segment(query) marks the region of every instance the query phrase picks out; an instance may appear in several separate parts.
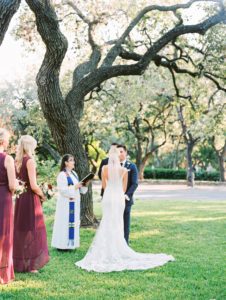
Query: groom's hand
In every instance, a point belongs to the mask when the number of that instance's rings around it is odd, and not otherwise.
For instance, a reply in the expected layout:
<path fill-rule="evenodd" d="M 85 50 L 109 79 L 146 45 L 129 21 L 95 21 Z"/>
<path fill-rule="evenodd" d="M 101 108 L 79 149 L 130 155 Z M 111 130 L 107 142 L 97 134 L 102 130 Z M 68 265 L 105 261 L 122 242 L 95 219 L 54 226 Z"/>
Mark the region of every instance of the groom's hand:
<path fill-rule="evenodd" d="M 125 195 L 125 200 L 130 201 L 130 199 L 128 195 L 126 193 Z"/>

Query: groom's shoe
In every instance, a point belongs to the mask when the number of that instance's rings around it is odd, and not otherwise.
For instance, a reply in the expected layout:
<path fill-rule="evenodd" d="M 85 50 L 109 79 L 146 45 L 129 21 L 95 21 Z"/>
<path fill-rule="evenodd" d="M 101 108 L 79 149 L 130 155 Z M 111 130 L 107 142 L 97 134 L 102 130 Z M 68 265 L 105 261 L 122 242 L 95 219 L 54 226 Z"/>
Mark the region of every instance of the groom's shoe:
<path fill-rule="evenodd" d="M 57 248 L 56 247 L 57 251 L 62 252 L 68 252 L 72 250 L 73 249 L 61 249 Z"/>

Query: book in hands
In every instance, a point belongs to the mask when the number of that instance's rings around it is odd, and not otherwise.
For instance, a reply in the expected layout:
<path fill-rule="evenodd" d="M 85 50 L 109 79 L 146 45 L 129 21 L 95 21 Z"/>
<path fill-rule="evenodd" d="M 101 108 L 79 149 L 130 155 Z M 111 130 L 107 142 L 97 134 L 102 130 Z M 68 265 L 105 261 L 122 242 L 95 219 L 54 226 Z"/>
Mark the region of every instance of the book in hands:
<path fill-rule="evenodd" d="M 84 186 L 91 180 L 94 178 L 95 174 L 94 173 L 90 173 L 87 175 L 81 180 L 80 181 Z"/>

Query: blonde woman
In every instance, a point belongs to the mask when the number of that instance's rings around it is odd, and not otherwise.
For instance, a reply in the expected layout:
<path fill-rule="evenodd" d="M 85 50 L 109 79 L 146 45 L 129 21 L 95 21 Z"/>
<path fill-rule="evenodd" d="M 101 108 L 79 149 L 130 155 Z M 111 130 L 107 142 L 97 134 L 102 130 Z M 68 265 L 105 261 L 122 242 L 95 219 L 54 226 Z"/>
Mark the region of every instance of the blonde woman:
<path fill-rule="evenodd" d="M 16 179 L 14 162 L 13 158 L 5 153 L 6 148 L 7 149 L 9 141 L 9 133 L 4 129 L 0 127 L 0 284 L 4 284 L 8 283 L 14 279 L 13 260 L 12 256 L 13 244 L 13 214 L 12 193 L 14 192 L 16 185 Z"/>
<path fill-rule="evenodd" d="M 36 166 L 34 157 L 34 153 L 37 143 L 33 136 L 25 135 L 19 139 L 17 148 L 16 159 L 16 166 L 17 178 L 25 183 L 26 191 L 17 198 L 16 201 L 14 223 L 14 242 L 13 253 L 14 269 L 18 272 L 28 272 L 37 273 L 39 269 L 43 267 L 49 260 L 47 241 L 46 230 L 41 203 L 41 199 L 45 200 L 44 194 L 37 184 L 36 177 Z"/>

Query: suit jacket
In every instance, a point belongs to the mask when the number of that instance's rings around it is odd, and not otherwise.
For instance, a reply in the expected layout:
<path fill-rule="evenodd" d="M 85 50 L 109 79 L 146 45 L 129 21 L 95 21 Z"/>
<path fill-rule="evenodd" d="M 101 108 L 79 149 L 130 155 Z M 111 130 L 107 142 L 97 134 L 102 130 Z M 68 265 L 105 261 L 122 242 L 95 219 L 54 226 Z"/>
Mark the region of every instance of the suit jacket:
<path fill-rule="evenodd" d="M 124 167 L 128 169 L 128 180 L 126 192 L 125 194 L 130 198 L 130 202 L 126 200 L 126 206 L 130 206 L 134 204 L 133 195 L 138 186 L 138 172 L 137 168 L 135 164 L 129 161 L 126 161 Z M 106 158 L 102 160 L 98 173 L 99 178 L 101 179 L 101 174 L 103 166 L 108 164 L 108 158 Z M 103 194 L 104 190 L 102 188 L 101 192 L 101 196 L 103 196 Z"/>

